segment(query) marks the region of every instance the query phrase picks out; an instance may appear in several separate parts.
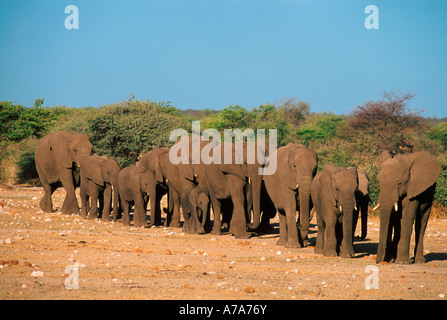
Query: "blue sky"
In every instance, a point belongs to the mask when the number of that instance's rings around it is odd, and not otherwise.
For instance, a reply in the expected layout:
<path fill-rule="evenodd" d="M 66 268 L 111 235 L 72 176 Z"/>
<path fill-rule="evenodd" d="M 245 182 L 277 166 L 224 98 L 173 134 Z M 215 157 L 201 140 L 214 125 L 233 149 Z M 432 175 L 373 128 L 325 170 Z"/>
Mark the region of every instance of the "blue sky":
<path fill-rule="evenodd" d="M 447 117 L 447 1 L 363 0 L 322 1 L 298 0 L 128 0 L 52 0 L 0 0 L 0 98 L 30 107 L 36 97 L 44 97 L 47 106 L 64 105 L 73 107 L 98 106 L 123 100 L 134 94 L 136 98 L 171 102 L 180 109 L 222 108 L 236 104 L 249 108 L 291 97 L 310 102 L 312 112 L 323 111 L 346 114 L 369 99 L 379 99 L 384 90 L 411 91 L 418 96 L 412 100 L 411 107 L 425 110 L 424 116 Z M 75 4 L 79 10 L 79 30 L 67 30 L 64 25 L 66 5 Z M 367 30 L 363 24 L 367 16 L 363 11 L 371 3 L 379 8 L 379 30 Z"/>

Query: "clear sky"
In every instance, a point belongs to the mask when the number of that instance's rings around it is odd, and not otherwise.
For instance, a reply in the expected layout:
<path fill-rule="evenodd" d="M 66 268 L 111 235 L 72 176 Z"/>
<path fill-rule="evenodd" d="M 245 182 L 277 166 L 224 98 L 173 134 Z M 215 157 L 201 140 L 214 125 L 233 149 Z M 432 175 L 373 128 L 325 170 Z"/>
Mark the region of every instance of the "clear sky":
<path fill-rule="evenodd" d="M 180 109 L 222 108 L 236 104 L 249 108 L 291 97 L 310 102 L 312 112 L 323 111 L 346 114 L 369 99 L 379 99 L 384 90 L 396 89 L 417 94 L 410 107 L 425 109 L 424 116 L 447 117 L 447 0 L 416 1 L 404 0 L 315 0 L 119 0 L 0 0 L 0 100 L 8 100 L 30 107 L 36 97 L 45 98 L 45 105 L 65 105 L 73 107 L 98 106 L 123 100 L 134 94 L 136 98 L 171 102 Z M 64 23 L 66 18 L 65 7 L 72 4 L 79 8 L 79 30 L 66 30 Z M 379 10 L 379 30 L 366 30 L 364 23 L 369 14 L 365 14 L 365 6 L 376 5 Z"/>

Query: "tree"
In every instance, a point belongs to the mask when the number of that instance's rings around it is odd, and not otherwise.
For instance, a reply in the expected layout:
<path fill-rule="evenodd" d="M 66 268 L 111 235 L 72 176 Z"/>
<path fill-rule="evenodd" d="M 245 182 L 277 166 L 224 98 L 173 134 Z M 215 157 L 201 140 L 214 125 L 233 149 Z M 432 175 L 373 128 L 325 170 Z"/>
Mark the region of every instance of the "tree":
<path fill-rule="evenodd" d="M 295 127 L 299 127 L 309 114 L 310 112 L 310 103 L 302 100 L 296 102 L 296 96 L 291 98 L 283 99 L 281 101 L 280 110 L 283 110 L 285 120 L 290 124 Z"/>
<path fill-rule="evenodd" d="M 299 142 L 308 146 L 312 142 L 319 143 L 317 144 L 328 142 L 331 138 L 335 137 L 338 129 L 343 122 L 343 118 L 339 116 L 332 113 L 315 113 L 308 117 L 307 123 L 300 127 L 296 132 Z"/>
<path fill-rule="evenodd" d="M 410 144 L 404 137 L 405 132 L 409 130 L 419 130 L 423 128 L 425 123 L 424 119 L 420 115 L 422 111 L 416 111 L 412 110 L 407 107 L 408 103 L 415 95 L 411 93 L 398 93 L 394 91 L 384 92 L 381 100 L 371 100 L 356 108 L 351 112 L 351 116 L 348 123 L 352 128 L 361 134 L 371 135 L 375 137 L 377 146 L 383 149 L 387 149 L 393 152 L 398 153 L 403 144 Z"/>

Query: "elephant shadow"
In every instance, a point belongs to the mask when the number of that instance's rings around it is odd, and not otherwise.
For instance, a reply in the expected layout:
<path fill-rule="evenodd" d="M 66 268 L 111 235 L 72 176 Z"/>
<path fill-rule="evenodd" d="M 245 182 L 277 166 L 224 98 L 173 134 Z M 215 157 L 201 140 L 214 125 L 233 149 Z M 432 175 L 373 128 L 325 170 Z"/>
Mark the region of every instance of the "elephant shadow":
<path fill-rule="evenodd" d="M 447 253 L 439 253 L 431 252 L 425 255 L 425 257 L 427 262 L 434 261 L 443 261 L 447 260 Z"/>
<path fill-rule="evenodd" d="M 378 246 L 378 242 L 359 241 L 355 241 L 354 244 L 354 249 L 356 253 L 355 258 L 362 258 L 366 256 L 373 255 L 377 253 Z"/>

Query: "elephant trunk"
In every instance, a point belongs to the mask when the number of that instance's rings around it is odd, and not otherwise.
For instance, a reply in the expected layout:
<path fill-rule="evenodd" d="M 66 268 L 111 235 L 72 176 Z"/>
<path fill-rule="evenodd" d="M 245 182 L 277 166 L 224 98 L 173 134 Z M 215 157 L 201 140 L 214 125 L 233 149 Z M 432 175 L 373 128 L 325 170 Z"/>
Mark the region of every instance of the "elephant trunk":
<path fill-rule="evenodd" d="M 310 223 L 311 198 L 311 184 L 312 178 L 308 177 L 302 181 L 299 185 L 299 204 L 300 202 L 299 211 L 299 227 L 301 238 L 303 242 L 303 246 L 306 247 L 308 240 L 307 235 L 308 237 L 308 231 Z"/>
<path fill-rule="evenodd" d="M 376 263 L 385 261 L 386 255 L 386 251 L 388 244 L 388 237 L 390 233 L 390 222 L 392 211 L 394 207 L 394 202 L 388 200 L 384 200 L 379 197 L 380 209 L 380 221 L 379 242 L 377 252 Z"/>
<path fill-rule="evenodd" d="M 262 176 L 260 175 L 256 175 L 251 179 L 252 187 L 252 191 L 253 213 L 253 223 L 249 224 L 249 228 L 253 230 L 257 229 L 260 225 L 261 217 L 260 219 L 261 211 L 261 194 L 262 180 Z"/>
<path fill-rule="evenodd" d="M 353 240 L 353 232 L 354 234 L 353 225 L 353 219 L 355 207 L 355 199 L 344 199 L 341 204 L 343 213 L 342 226 L 343 232 L 343 236 L 341 252 L 341 256 L 348 258 L 354 257 Z"/>

